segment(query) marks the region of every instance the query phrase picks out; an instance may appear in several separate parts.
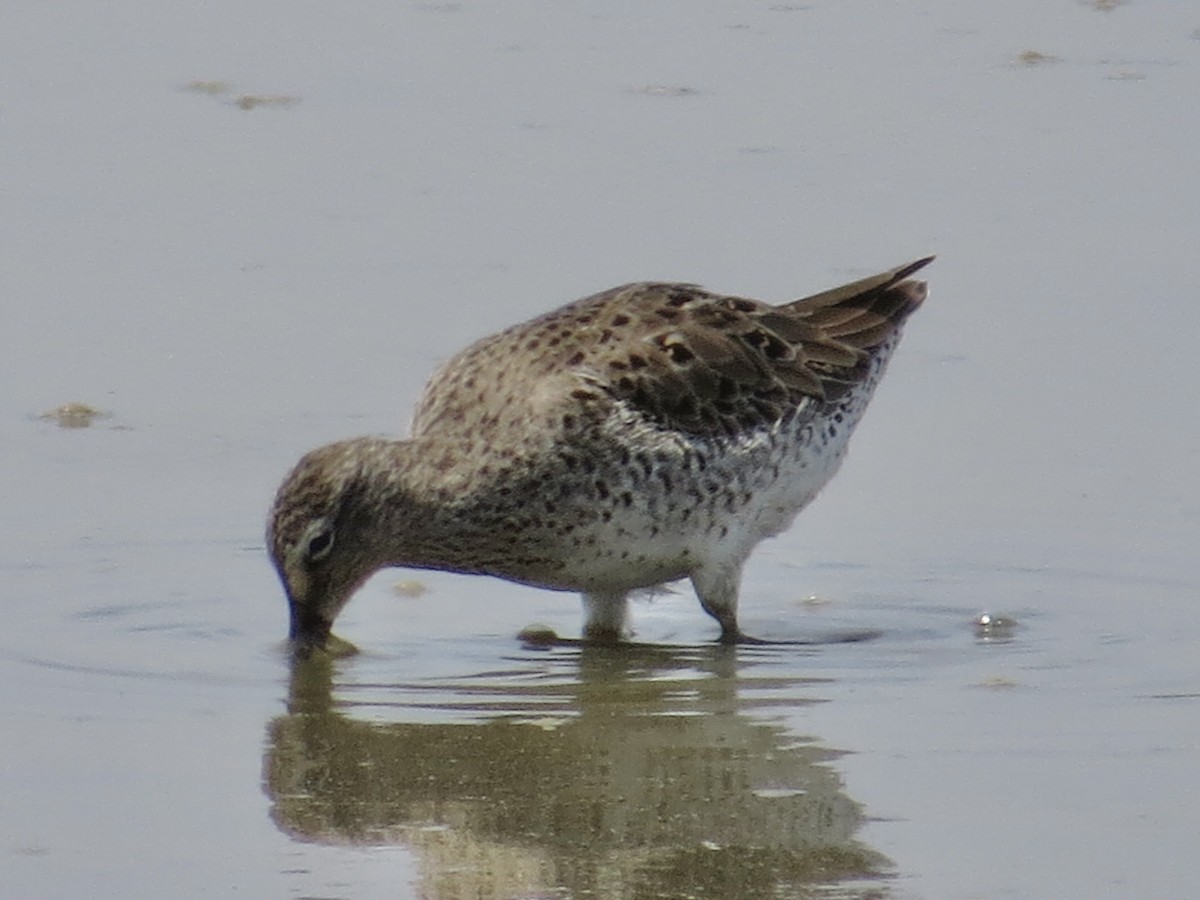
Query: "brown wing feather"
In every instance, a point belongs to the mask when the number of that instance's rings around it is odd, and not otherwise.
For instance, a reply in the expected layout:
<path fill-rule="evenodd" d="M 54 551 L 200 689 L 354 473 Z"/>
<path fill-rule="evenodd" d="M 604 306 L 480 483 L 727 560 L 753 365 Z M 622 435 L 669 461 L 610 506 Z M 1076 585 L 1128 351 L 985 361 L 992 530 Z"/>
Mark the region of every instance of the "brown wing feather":
<path fill-rule="evenodd" d="M 926 295 L 924 283 L 904 280 L 929 262 L 929 258 L 835 289 L 777 307 L 745 298 L 716 295 L 690 285 L 644 283 L 627 286 L 604 295 L 610 310 L 598 317 L 593 327 L 626 328 L 617 341 L 586 355 L 592 383 L 666 426 L 694 433 L 730 433 L 787 415 L 810 400 L 831 401 L 867 374 L 872 353 L 897 335 L 907 317 Z"/>
<path fill-rule="evenodd" d="M 523 429 L 531 397 L 529 386 L 543 379 L 567 392 L 610 398 L 666 427 L 696 434 L 733 434 L 836 398 L 867 374 L 872 353 L 887 344 L 924 297 L 924 284 L 905 279 L 932 258 L 780 306 L 709 292 L 691 284 L 636 282 L 577 301 L 476 343 L 446 363 L 429 384 L 414 418 L 414 434 L 433 428 L 456 428 L 472 435 L 509 426 Z M 483 393 L 491 397 L 492 421 L 478 420 Z M 541 403 L 545 392 L 533 391 Z"/>

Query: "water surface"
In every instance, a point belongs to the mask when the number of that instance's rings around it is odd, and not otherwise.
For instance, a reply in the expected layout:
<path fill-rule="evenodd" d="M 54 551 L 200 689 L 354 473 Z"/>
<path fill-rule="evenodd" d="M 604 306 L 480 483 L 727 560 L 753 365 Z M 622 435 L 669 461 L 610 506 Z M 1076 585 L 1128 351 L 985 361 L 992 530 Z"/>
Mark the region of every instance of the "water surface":
<path fill-rule="evenodd" d="M 1200 13 L 1183 2 L 653 3 L 208 4 L 170 10 L 131 0 L 14 7 L 1 34 L 0 341 L 4 606 L 0 857 L 12 896 L 606 897 L 1175 898 L 1194 893 L 1199 816 L 1200 444 L 1197 278 Z M 560 303 L 633 278 L 677 278 L 776 301 L 798 296 L 932 252 L 930 301 L 915 318 L 837 479 L 789 533 L 761 547 L 746 573 L 742 619 L 750 632 L 807 645 L 726 650 L 686 589 L 636 602 L 637 649 L 526 648 L 514 635 L 532 622 L 578 634 L 574 597 L 435 573 L 388 573 L 369 582 L 338 623 L 359 655 L 295 668 L 281 649 L 286 609 L 262 544 L 262 521 L 279 478 L 307 448 L 356 433 L 401 432 L 426 374 L 469 340 Z M 42 415 L 71 402 L 93 408 L 85 423 Z M 982 612 L 1015 621 L 1014 628 L 979 628 Z"/>

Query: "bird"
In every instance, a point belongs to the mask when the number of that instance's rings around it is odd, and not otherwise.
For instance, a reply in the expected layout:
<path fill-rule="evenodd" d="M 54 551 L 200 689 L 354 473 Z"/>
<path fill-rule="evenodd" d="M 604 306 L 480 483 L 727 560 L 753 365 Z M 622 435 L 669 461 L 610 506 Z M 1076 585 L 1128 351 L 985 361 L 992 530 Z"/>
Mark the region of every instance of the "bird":
<path fill-rule="evenodd" d="M 328 647 L 335 619 L 359 587 L 380 568 L 401 567 L 493 576 L 523 585 L 582 594 L 584 642 L 615 643 L 632 637 L 628 597 L 640 590 L 688 578 L 703 608 L 720 626 L 720 643 L 758 642 L 738 625 L 739 589 L 744 565 L 758 542 L 781 533 L 837 472 L 853 432 L 898 344 L 905 322 L 927 297 L 927 284 L 909 277 L 933 260 L 931 256 L 781 306 L 676 282 L 637 282 L 605 290 L 479 340 L 444 363 L 431 376 L 418 402 L 408 437 L 363 436 L 327 444 L 305 454 L 281 482 L 268 518 L 266 544 L 288 600 L 291 645 L 303 654 Z"/>

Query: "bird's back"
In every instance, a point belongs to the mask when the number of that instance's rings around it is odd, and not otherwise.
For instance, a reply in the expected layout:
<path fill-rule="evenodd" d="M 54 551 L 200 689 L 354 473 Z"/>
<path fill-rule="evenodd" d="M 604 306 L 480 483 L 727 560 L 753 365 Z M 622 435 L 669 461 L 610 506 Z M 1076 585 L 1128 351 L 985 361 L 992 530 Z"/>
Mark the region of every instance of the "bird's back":
<path fill-rule="evenodd" d="M 925 284 L 907 278 L 931 260 L 924 259 L 860 281 L 779 306 L 745 298 L 716 294 L 690 284 L 645 282 L 617 287 L 575 302 L 477 342 L 447 362 L 429 381 L 413 420 L 414 435 L 443 428 L 479 431 L 525 415 L 530 405 L 545 404 L 548 390 L 579 403 L 607 398 L 665 428 L 696 436 L 732 435 L 776 419 L 812 401 L 828 404 L 871 378 L 872 362 L 892 349 L 905 321 L 925 297 Z"/>

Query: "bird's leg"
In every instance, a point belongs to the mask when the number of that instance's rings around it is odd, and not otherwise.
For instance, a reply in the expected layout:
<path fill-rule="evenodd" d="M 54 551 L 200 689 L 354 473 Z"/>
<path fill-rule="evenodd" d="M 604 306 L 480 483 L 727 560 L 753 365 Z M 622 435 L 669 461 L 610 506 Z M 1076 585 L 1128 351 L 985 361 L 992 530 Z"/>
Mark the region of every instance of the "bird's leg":
<path fill-rule="evenodd" d="M 737 622 L 737 609 L 741 572 L 741 562 L 730 564 L 707 566 L 692 572 L 691 580 L 703 609 L 718 621 L 721 628 L 720 642 L 726 644 L 753 643 L 757 641 L 742 634 Z"/>
<path fill-rule="evenodd" d="M 582 595 L 585 617 L 583 633 L 585 641 L 599 643 L 616 643 L 628 637 L 630 633 L 628 622 L 628 598 L 626 592 L 590 592 Z"/>

